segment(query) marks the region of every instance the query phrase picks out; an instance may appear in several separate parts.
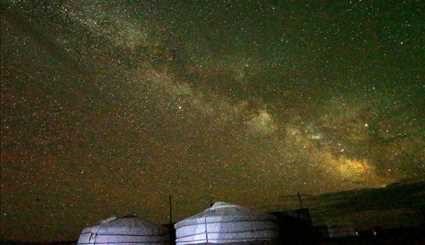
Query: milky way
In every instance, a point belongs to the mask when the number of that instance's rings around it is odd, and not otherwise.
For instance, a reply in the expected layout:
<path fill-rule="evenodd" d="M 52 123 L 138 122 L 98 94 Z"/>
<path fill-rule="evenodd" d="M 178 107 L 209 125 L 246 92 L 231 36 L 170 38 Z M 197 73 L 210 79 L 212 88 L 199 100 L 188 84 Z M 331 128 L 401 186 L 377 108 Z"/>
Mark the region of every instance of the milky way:
<path fill-rule="evenodd" d="M 399 181 L 425 179 L 425 41 L 424 7 L 421 1 L 237 1 L 11 1 L 2 2 L 1 43 L 1 238 L 46 240 L 75 239 L 81 227 L 114 214 L 136 213 L 157 222 L 167 223 L 168 195 L 173 195 L 177 218 L 192 214 L 215 200 L 224 200 L 248 206 L 265 208 L 283 201 L 281 197 L 299 192 L 313 194 L 369 187 L 380 187 Z"/>

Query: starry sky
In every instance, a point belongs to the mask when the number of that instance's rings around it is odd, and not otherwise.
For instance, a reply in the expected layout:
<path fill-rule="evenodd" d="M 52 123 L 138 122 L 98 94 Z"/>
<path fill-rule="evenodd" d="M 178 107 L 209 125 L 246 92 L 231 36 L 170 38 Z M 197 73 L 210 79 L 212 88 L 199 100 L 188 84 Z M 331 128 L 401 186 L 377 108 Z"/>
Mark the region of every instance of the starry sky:
<path fill-rule="evenodd" d="M 168 222 L 168 196 L 172 194 L 177 218 L 194 214 L 214 200 L 223 200 L 253 207 L 263 207 L 281 202 L 283 197 L 297 193 L 316 194 L 361 188 L 382 187 L 394 182 L 425 180 L 425 4 L 420 0 L 411 0 L 229 1 L 139 1 L 135 0 L 117 1 L 39 1 L 6 0 L 1 3 L 1 239 L 43 240 L 76 239 L 81 228 L 109 216 L 134 213 L 159 223 Z"/>

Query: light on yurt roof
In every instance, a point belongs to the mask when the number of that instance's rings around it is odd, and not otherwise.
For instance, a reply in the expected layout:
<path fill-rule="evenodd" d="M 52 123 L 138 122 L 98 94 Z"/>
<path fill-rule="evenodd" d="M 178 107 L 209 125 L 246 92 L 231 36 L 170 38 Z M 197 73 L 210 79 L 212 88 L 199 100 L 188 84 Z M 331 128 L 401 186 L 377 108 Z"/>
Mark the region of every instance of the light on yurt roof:
<path fill-rule="evenodd" d="M 183 220 L 175 224 L 176 232 L 176 244 L 190 244 L 213 243 L 262 243 L 265 241 L 276 241 L 278 237 L 278 227 L 276 223 L 276 218 L 270 215 L 256 212 L 250 209 L 242 207 L 238 205 L 222 202 L 216 202 L 209 208 L 200 213 Z"/>
<path fill-rule="evenodd" d="M 129 216 L 117 217 L 111 217 L 101 221 L 96 225 L 88 227 L 82 230 L 78 241 L 78 245 L 101 244 L 126 244 L 124 243 L 133 244 L 149 244 L 153 243 L 158 244 L 169 244 L 169 233 L 168 229 L 164 227 L 139 218 L 133 215 L 127 215 Z"/>

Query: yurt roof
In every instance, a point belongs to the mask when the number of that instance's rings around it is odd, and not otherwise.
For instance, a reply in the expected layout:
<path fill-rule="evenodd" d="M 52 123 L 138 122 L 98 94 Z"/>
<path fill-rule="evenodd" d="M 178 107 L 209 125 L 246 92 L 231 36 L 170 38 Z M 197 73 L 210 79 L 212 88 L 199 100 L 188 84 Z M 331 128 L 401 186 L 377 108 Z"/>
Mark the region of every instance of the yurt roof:
<path fill-rule="evenodd" d="M 212 222 L 218 222 L 241 221 L 246 221 L 257 220 L 255 221 L 264 220 L 273 220 L 277 219 L 274 216 L 257 212 L 247 208 L 242 207 L 238 205 L 219 201 L 214 203 L 211 207 L 206 209 L 200 213 L 185 219 L 175 224 L 175 228 L 177 228 L 188 225 L 201 224 Z"/>
<path fill-rule="evenodd" d="M 127 234 L 150 235 L 156 235 L 168 233 L 168 229 L 166 227 L 149 222 L 138 217 L 133 215 L 126 215 L 128 216 L 118 217 L 114 216 L 101 221 L 96 225 L 88 227 L 83 229 L 82 233 L 89 233 L 89 232 L 97 234 Z"/>

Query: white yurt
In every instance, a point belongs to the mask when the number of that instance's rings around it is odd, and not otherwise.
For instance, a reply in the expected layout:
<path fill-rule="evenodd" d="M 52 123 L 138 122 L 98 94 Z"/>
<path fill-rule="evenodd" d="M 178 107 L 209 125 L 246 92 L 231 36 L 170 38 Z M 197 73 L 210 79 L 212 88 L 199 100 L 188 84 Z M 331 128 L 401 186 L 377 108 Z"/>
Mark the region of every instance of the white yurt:
<path fill-rule="evenodd" d="M 157 225 L 141 219 L 133 215 L 121 217 L 112 217 L 102 221 L 96 225 L 83 229 L 78 240 L 78 245 L 100 244 L 104 245 L 111 244 L 130 244 L 134 245 L 141 244 L 169 244 L 170 236 L 168 229 L 160 225 Z"/>
<path fill-rule="evenodd" d="M 189 244 L 213 244 L 217 243 L 236 244 L 273 244 L 277 242 L 279 234 L 279 230 L 275 217 L 267 214 L 259 213 L 249 209 L 236 205 L 223 202 L 216 202 L 209 208 L 198 214 L 183 220 L 175 224 L 176 232 L 176 245 Z"/>

